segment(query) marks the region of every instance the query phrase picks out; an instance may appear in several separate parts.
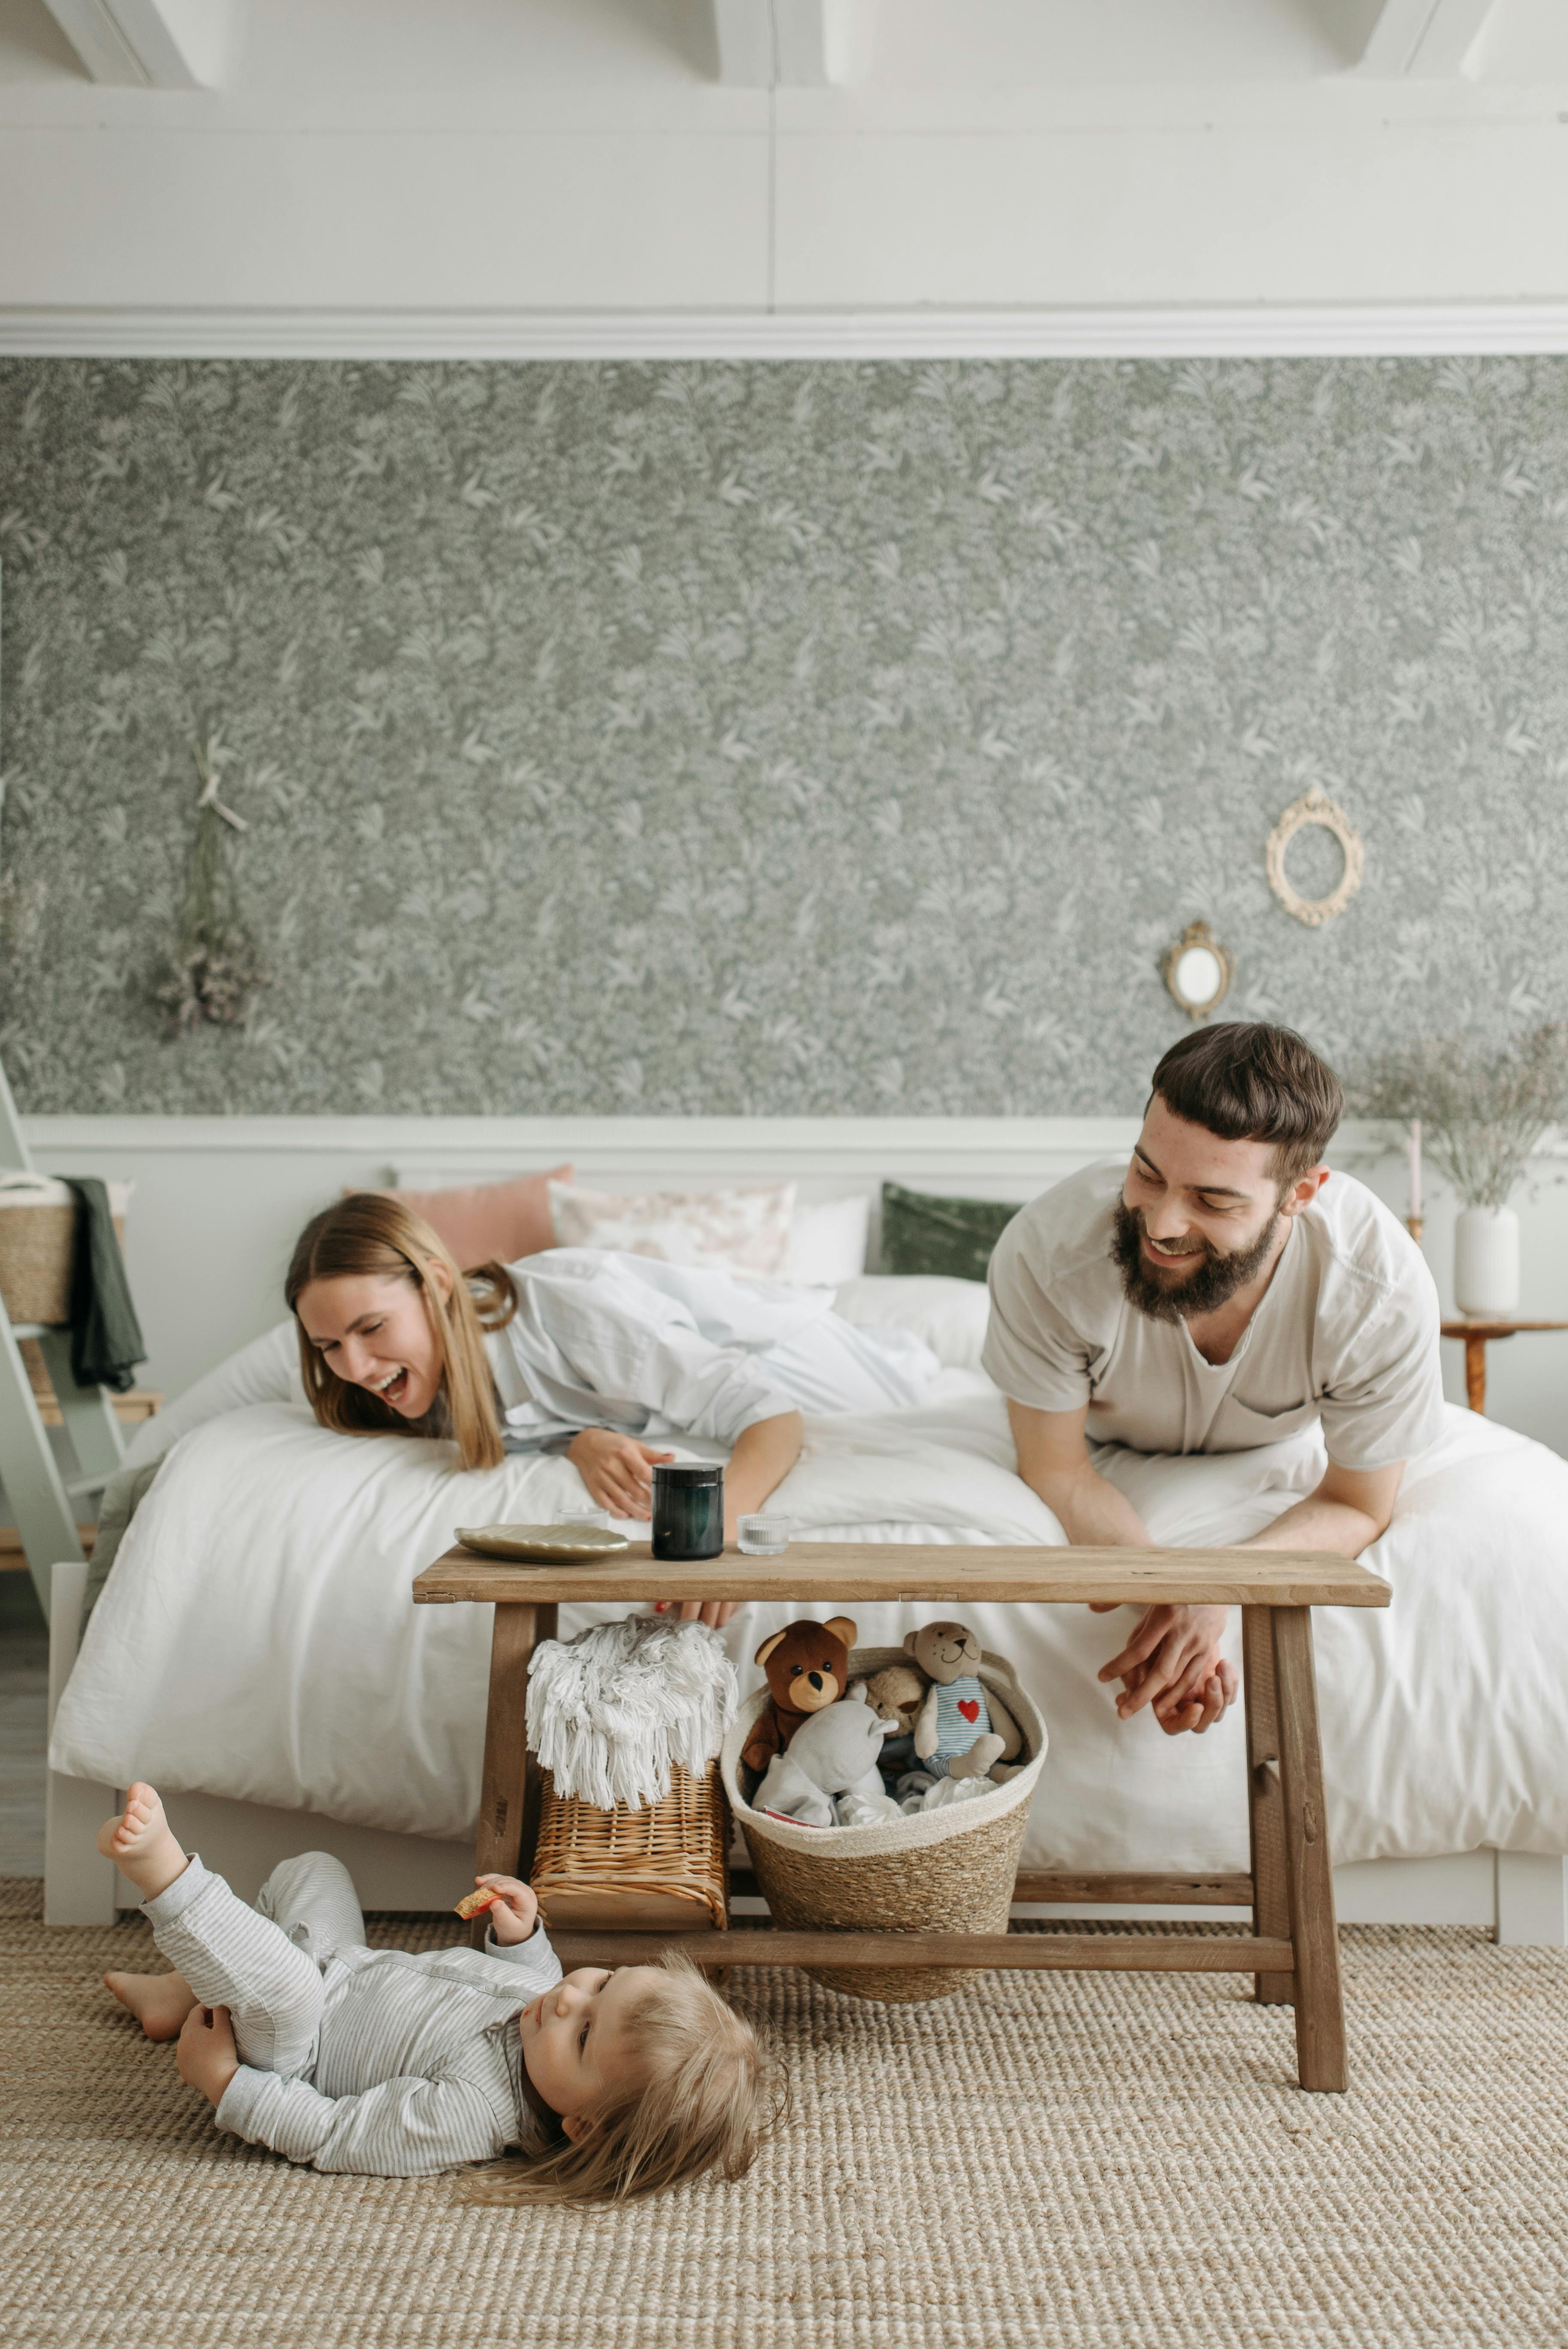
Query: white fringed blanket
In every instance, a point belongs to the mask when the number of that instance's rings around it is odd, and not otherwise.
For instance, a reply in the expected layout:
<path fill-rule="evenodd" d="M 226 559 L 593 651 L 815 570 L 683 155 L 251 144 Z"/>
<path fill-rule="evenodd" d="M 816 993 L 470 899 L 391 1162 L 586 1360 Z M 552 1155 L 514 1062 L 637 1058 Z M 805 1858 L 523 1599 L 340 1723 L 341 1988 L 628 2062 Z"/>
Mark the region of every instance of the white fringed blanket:
<path fill-rule="evenodd" d="M 717 1754 L 739 1705 L 736 1671 L 717 1634 L 696 1623 L 680 1623 L 652 1616 L 593 1625 L 573 1640 L 542 1642 L 530 1664 L 529 1743 L 562 1795 L 577 1797 L 602 1810 L 619 1805 L 640 1810 L 662 1799 L 669 1791 L 672 1762 L 697 1777 Z"/>

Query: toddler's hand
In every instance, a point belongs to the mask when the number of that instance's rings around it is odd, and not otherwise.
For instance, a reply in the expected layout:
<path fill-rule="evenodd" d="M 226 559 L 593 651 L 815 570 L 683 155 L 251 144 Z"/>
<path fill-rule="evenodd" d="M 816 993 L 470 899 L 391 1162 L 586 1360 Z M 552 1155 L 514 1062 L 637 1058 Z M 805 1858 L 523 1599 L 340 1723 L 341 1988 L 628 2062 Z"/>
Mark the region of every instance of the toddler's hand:
<path fill-rule="evenodd" d="M 494 1890 L 500 1896 L 488 1912 L 490 1926 L 498 1944 L 511 1947 L 529 1939 L 534 1930 L 539 1909 L 537 1897 L 530 1885 L 502 1875 L 490 1874 L 476 1877 L 476 1886 Z"/>
<path fill-rule="evenodd" d="M 180 2075 L 188 2084 L 199 2089 L 216 2108 L 240 2064 L 228 2009 L 222 2006 L 208 2009 L 198 2003 L 189 2013 L 180 2033 L 177 2058 Z"/>

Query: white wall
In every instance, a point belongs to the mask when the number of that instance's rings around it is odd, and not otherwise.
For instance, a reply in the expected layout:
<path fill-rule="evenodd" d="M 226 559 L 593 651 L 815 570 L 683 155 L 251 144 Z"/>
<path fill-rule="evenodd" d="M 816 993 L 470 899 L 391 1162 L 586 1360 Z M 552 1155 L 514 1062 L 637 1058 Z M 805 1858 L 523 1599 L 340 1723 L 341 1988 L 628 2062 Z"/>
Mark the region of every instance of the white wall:
<path fill-rule="evenodd" d="M 306 1217 L 345 1186 L 383 1181 L 391 1166 L 502 1174 L 573 1159 L 581 1175 L 613 1188 L 796 1175 L 806 1196 L 829 1197 L 876 1187 L 885 1175 L 926 1189 L 1025 1200 L 1089 1158 L 1124 1154 L 1137 1128 L 1132 1120 L 477 1120 L 142 1119 L 38 1118 L 25 1122 L 37 1163 L 52 1171 L 130 1177 L 137 1183 L 127 1237 L 130 1275 L 151 1356 L 140 1379 L 174 1395 L 226 1353 L 282 1318 L 281 1281 L 293 1239 Z M 1568 1332 L 1522 1335 L 1490 1349 L 1489 1414 L 1568 1454 Z M 1568 1191 L 1545 1179 L 1534 1201 L 1521 1203 L 1526 1314 L 1568 1319 Z M 1347 1125 L 1330 1158 L 1368 1182 L 1401 1215 L 1406 1205 L 1404 1160 L 1384 1152 L 1377 1131 Z M 1450 1311 L 1453 1202 L 1429 1181 L 1425 1248 Z M 1454 1402 L 1464 1401 L 1461 1347 L 1444 1343 L 1445 1391 Z M 1568 1157 L 1542 1157 L 1542 1176 L 1568 1172 Z"/>

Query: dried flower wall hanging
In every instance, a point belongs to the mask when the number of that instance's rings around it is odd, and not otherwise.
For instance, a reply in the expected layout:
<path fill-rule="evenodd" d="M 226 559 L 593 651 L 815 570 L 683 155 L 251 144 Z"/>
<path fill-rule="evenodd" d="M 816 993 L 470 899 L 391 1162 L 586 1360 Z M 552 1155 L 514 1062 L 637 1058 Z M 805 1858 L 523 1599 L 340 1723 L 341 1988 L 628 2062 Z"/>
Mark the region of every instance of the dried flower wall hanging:
<path fill-rule="evenodd" d="M 268 978 L 256 941 L 242 916 L 224 826 L 242 833 L 247 823 L 217 798 L 217 742 L 196 746 L 193 754 L 202 787 L 197 802 L 197 821 L 173 954 L 167 962 L 155 992 L 169 1016 L 170 1032 L 178 1038 L 203 1024 L 233 1025 L 242 1021 L 256 991 Z"/>

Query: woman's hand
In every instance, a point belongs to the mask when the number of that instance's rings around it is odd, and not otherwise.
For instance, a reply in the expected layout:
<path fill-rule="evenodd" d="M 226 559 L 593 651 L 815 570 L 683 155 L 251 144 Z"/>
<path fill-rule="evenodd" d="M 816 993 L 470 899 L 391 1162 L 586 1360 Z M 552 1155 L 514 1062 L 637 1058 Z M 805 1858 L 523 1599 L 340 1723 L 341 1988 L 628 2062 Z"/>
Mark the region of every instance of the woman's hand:
<path fill-rule="evenodd" d="M 476 1876 L 476 1887 L 495 1890 L 500 1896 L 487 1913 L 494 1939 L 500 1946 L 512 1946 L 526 1940 L 533 1934 L 539 1913 L 539 1902 L 532 1888 L 521 1880 L 497 1874 Z"/>
<path fill-rule="evenodd" d="M 673 1460 L 673 1453 L 655 1450 L 629 1437 L 602 1429 L 586 1429 L 573 1437 L 565 1455 L 576 1468 L 593 1501 L 620 1518 L 650 1519 L 653 1464 Z"/>
<path fill-rule="evenodd" d="M 214 2107 L 218 2106 L 240 2064 L 228 2009 L 221 2006 L 210 2010 L 198 2003 L 191 2008 L 180 2033 L 177 2057 L 180 2077 L 203 2094 Z"/>

